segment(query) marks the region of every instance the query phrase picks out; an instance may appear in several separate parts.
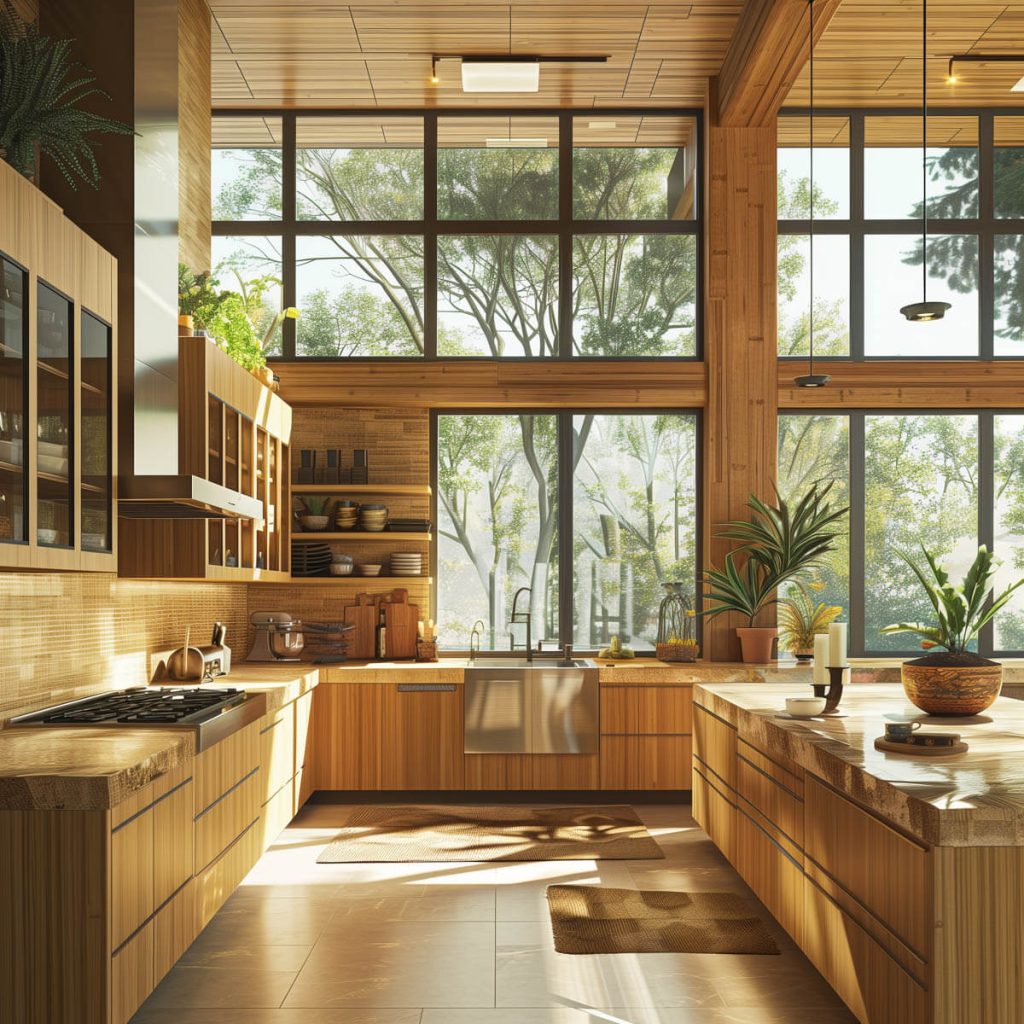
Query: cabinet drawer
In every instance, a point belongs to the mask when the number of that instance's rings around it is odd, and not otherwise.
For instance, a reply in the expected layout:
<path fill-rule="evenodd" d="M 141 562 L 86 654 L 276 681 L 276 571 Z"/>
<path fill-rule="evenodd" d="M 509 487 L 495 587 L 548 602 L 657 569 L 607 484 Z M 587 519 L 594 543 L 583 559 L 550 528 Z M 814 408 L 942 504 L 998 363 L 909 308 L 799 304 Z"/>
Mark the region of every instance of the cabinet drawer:
<path fill-rule="evenodd" d="M 191 878 L 156 914 L 153 920 L 154 972 L 153 983 L 157 985 L 177 961 L 196 937 L 195 883 Z"/>
<path fill-rule="evenodd" d="M 260 783 L 258 769 L 254 769 L 250 774 L 215 803 L 200 814 L 195 821 L 195 862 L 197 870 L 201 871 L 220 855 L 241 833 L 259 817 L 260 805 Z"/>
<path fill-rule="evenodd" d="M 295 764 L 297 770 L 303 768 L 307 763 L 312 764 L 311 748 L 312 733 L 310 729 L 310 718 L 313 701 L 313 691 L 304 694 L 295 701 L 294 705 L 295 727 Z"/>
<path fill-rule="evenodd" d="M 111 835 L 110 869 L 111 887 L 111 952 L 118 949 L 152 914 L 154 909 L 154 845 L 153 814 L 151 808 L 138 813 L 115 828 Z"/>
<path fill-rule="evenodd" d="M 696 703 L 693 708 L 693 733 L 694 755 L 731 788 L 735 788 L 737 737 L 736 729 L 720 718 Z"/>
<path fill-rule="evenodd" d="M 291 821 L 294 815 L 294 802 L 293 783 L 290 779 L 287 784 L 262 805 L 260 812 L 260 843 L 261 849 L 265 850 L 272 844 Z"/>
<path fill-rule="evenodd" d="M 111 962 L 111 1024 L 126 1024 L 154 988 L 153 923 L 149 923 L 142 929 L 113 956 Z"/>
<path fill-rule="evenodd" d="M 194 799 L 195 811 L 197 816 L 260 765 L 260 747 L 259 722 L 254 722 L 244 728 L 226 737 L 198 755 L 194 761 Z"/>
<path fill-rule="evenodd" d="M 692 686 L 677 686 L 605 685 L 600 687 L 601 711 L 601 733 L 609 735 L 623 734 L 640 735 L 673 735 L 692 733 Z"/>
<path fill-rule="evenodd" d="M 294 705 L 289 705 L 261 719 L 260 737 L 262 780 L 261 803 L 270 799 L 287 783 L 291 780 L 295 772 L 295 728 Z"/>
<path fill-rule="evenodd" d="M 798 846 L 802 846 L 804 823 L 803 778 L 793 774 L 740 739 L 738 746 L 737 771 L 737 792 L 749 802 Z"/>
<path fill-rule="evenodd" d="M 734 861 L 735 803 L 703 774 L 696 762 L 692 774 L 692 812 L 694 818 L 728 860 Z"/>
<path fill-rule="evenodd" d="M 154 879 L 154 904 L 157 908 L 193 876 L 194 864 L 193 784 L 190 777 L 160 799 L 152 808 L 154 841 L 153 875 Z"/>
<path fill-rule="evenodd" d="M 811 962 L 832 986 L 858 1019 L 866 1024 L 925 1024 L 928 1010 L 928 996 L 923 986 L 897 963 L 848 915 L 809 878 L 804 879 L 804 950 Z"/>
<path fill-rule="evenodd" d="M 194 883 L 195 889 L 196 931 L 202 931 L 260 857 L 258 824 L 254 822 L 220 857 L 197 875 Z"/>
<path fill-rule="evenodd" d="M 601 788 L 609 790 L 687 790 L 691 784 L 692 756 L 691 736 L 602 736 L 600 762 Z"/>
<path fill-rule="evenodd" d="M 807 776 L 805 788 L 805 854 L 900 939 L 925 959 L 929 959 L 931 923 L 930 900 L 932 861 L 927 848 L 902 835 L 886 823 L 863 810 L 812 776 Z"/>
<path fill-rule="evenodd" d="M 803 893 L 804 877 L 802 864 L 797 861 L 762 828 L 755 819 L 746 813 L 741 803 L 735 813 L 735 864 L 737 871 L 766 907 L 798 944 L 802 942 L 803 922 Z"/>

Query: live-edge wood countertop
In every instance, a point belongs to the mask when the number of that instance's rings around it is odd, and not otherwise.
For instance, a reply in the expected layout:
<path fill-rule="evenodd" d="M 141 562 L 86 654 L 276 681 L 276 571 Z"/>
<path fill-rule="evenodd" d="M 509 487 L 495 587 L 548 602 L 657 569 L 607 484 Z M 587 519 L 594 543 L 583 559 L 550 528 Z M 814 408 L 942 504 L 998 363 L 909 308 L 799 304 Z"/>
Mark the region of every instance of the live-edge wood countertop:
<path fill-rule="evenodd" d="M 802 721 L 781 718 L 785 697 L 795 693 L 792 687 L 770 684 L 757 687 L 716 683 L 695 685 L 694 702 L 736 727 L 739 735 L 764 750 L 785 756 L 875 814 L 931 846 L 1024 846 L 1024 702 L 1002 697 L 982 715 L 970 718 L 936 718 L 925 716 L 908 702 L 900 685 L 880 684 L 847 687 L 839 707 L 844 716 Z M 874 739 L 883 733 L 886 713 L 920 717 L 924 727 L 958 732 L 970 747 L 966 753 L 940 758 L 885 753 L 874 748 Z"/>
<path fill-rule="evenodd" d="M 104 810 L 117 805 L 161 775 L 191 760 L 195 755 L 194 735 L 190 729 L 70 726 L 65 727 L 27 726 L 0 729 L 0 810 Z M 204 689 L 230 687 L 265 693 L 268 712 L 276 711 L 316 685 L 318 666 L 304 663 L 281 665 L 240 664 L 227 676 L 204 685 Z M 159 679 L 152 685 L 164 685 Z"/>

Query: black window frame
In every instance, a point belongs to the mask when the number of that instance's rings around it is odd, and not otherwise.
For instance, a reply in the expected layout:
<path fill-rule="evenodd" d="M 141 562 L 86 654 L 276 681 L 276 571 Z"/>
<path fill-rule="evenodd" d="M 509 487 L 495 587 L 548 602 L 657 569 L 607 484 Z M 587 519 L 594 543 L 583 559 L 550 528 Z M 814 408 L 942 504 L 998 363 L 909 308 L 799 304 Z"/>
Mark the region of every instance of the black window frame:
<path fill-rule="evenodd" d="M 977 544 L 986 546 L 1005 562 L 1005 553 L 995 549 L 995 419 L 1001 415 L 1023 416 L 1024 408 L 915 408 L 833 407 L 779 410 L 779 418 L 817 416 L 846 417 L 848 422 L 849 454 L 849 605 L 847 612 L 850 657 L 871 659 L 916 657 L 923 653 L 921 649 L 879 650 L 865 644 L 865 526 L 867 513 L 865 495 L 865 421 L 868 416 L 973 416 L 978 422 L 978 455 Z M 998 649 L 994 645 L 994 623 L 990 622 L 982 629 L 978 639 L 978 652 L 981 656 L 995 658 L 1024 658 L 1024 651 Z"/>
<path fill-rule="evenodd" d="M 581 415 L 634 416 L 689 416 L 694 420 L 695 446 L 694 593 L 696 597 L 695 607 L 699 610 L 704 592 L 703 547 L 704 476 L 703 469 L 704 410 L 700 407 L 656 408 L 614 407 L 592 407 L 584 404 L 579 406 L 552 408 L 518 408 L 486 407 L 430 408 L 430 461 L 431 521 L 438 532 L 438 419 L 442 416 L 477 415 L 548 415 L 556 418 L 558 441 L 557 457 L 559 593 L 558 602 L 559 646 L 574 635 L 574 614 L 575 566 L 573 556 L 574 524 L 574 475 L 572 471 L 573 417 Z M 432 590 L 432 618 L 439 619 L 440 582 L 438 572 L 439 544 L 436 537 L 430 551 L 430 576 L 434 583 Z M 695 638 L 699 646 L 703 641 L 703 616 L 695 617 Z M 480 652 L 484 656 L 509 653 L 497 650 Z M 595 649 L 580 649 L 581 654 L 595 654 Z M 654 648 L 638 648 L 634 642 L 634 650 L 648 652 Z M 568 578 L 563 575 L 563 566 L 570 566 Z"/>
<path fill-rule="evenodd" d="M 212 236 L 268 236 L 282 239 L 282 306 L 296 306 L 296 237 L 335 234 L 366 235 L 410 235 L 424 238 L 424 353 L 416 356 L 304 356 L 296 353 L 296 322 L 286 318 L 282 325 L 282 355 L 270 357 L 272 362 L 417 363 L 428 361 L 460 361 L 486 359 L 511 363 L 604 362 L 699 362 L 703 360 L 704 230 L 704 110 L 690 107 L 536 108 L 406 108 L 382 109 L 305 108 L 289 110 L 245 107 L 213 109 L 212 118 L 276 118 L 282 122 L 282 217 L 277 220 L 212 221 Z M 572 316 L 573 238 L 597 234 L 667 234 L 696 237 L 695 347 L 693 356 L 587 356 L 574 354 Z M 556 235 L 559 241 L 559 323 L 557 356 L 503 357 L 486 355 L 446 356 L 437 353 L 437 238 L 442 235 L 459 236 L 484 233 L 511 235 Z M 424 129 L 424 216 L 422 220 L 384 221 L 326 221 L 297 219 L 295 198 L 297 124 L 300 117 L 422 118 Z M 694 220 L 577 220 L 573 215 L 572 188 L 573 119 L 582 116 L 596 118 L 675 116 L 694 118 L 698 168 L 694 201 Z M 437 217 L 436 159 L 439 118 L 484 117 L 556 117 L 559 122 L 559 217 L 550 221 L 441 220 Z"/>
<path fill-rule="evenodd" d="M 831 107 L 826 110 L 803 107 L 784 107 L 777 116 L 807 119 L 810 115 L 849 118 L 849 217 L 844 219 L 814 218 L 814 235 L 849 235 L 850 248 L 849 275 L 849 354 L 844 356 L 815 356 L 823 362 L 878 362 L 921 359 L 931 362 L 974 360 L 1016 361 L 1024 358 L 1024 349 L 1020 355 L 995 355 L 994 239 L 997 234 L 1024 234 L 1024 218 L 996 218 L 994 179 L 994 124 L 996 117 L 1024 117 L 1021 107 L 951 108 L 929 107 L 928 117 L 978 117 L 979 209 L 977 218 L 942 219 L 929 217 L 929 235 L 962 234 L 978 238 L 978 351 L 973 354 L 928 356 L 886 355 L 864 355 L 864 241 L 866 236 L 913 234 L 920 222 L 909 218 L 900 220 L 864 218 L 864 158 L 866 117 L 921 117 L 920 107 L 866 108 Z M 810 218 L 778 220 L 778 235 L 809 235 Z M 780 355 L 779 360 L 806 361 L 806 355 Z"/>

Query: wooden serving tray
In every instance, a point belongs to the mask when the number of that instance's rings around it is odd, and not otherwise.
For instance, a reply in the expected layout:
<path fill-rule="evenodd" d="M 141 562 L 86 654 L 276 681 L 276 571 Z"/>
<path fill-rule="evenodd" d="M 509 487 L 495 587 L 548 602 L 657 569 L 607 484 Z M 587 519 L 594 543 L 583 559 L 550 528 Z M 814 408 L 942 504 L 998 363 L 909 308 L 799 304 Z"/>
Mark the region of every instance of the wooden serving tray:
<path fill-rule="evenodd" d="M 969 748 L 966 742 L 962 741 L 946 746 L 927 746 L 920 744 L 887 741 L 884 737 L 877 737 L 874 742 L 875 748 L 882 751 L 910 756 L 939 757 L 950 756 L 967 752 Z"/>

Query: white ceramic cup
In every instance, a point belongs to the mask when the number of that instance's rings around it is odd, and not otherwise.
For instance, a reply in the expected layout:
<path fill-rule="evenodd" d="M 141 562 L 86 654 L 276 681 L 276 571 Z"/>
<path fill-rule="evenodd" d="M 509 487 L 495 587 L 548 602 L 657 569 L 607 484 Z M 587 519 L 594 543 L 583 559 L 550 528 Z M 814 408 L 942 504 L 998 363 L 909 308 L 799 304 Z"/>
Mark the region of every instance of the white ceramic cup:
<path fill-rule="evenodd" d="M 803 696 L 786 698 L 785 704 L 787 712 L 794 717 L 807 718 L 819 715 L 824 711 L 827 700 L 823 697 L 810 697 Z"/>

